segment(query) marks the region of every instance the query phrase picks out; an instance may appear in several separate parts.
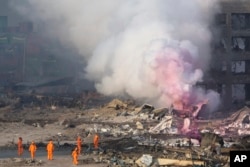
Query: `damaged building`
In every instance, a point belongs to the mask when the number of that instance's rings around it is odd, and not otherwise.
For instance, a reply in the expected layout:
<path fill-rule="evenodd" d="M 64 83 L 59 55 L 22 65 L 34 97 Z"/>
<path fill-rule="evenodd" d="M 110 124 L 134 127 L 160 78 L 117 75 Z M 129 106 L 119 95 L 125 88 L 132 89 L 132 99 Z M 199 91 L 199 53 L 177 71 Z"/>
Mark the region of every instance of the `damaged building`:
<path fill-rule="evenodd" d="M 225 109 L 239 108 L 247 104 L 250 99 L 250 80 L 249 76 L 250 68 L 250 30 L 250 3 L 247 1 L 241 1 L 221 0 L 221 12 L 215 17 L 216 27 L 219 27 L 216 31 L 214 46 L 214 50 L 212 54 L 212 59 L 210 72 L 205 78 L 204 84 L 209 88 L 216 89 L 221 95 Z M 217 32 L 219 28 L 219 33 Z"/>
<path fill-rule="evenodd" d="M 10 18 L 7 16 L 0 16 L 0 92 L 7 90 L 17 90 L 24 89 L 37 92 L 37 93 L 58 92 L 63 93 L 72 92 L 76 92 L 80 89 L 89 90 L 89 89 L 93 90 L 92 83 L 82 79 L 79 77 L 82 73 L 82 61 L 79 61 L 80 57 L 70 49 L 68 50 L 58 44 L 58 41 L 49 38 L 43 35 L 43 25 L 38 25 L 29 21 L 24 21 L 17 23 L 17 25 L 13 26 L 9 24 Z M 75 81 L 79 82 L 73 86 L 71 85 L 75 83 Z M 73 55 L 75 59 L 71 59 Z M 84 88 L 80 87 L 84 84 Z"/>

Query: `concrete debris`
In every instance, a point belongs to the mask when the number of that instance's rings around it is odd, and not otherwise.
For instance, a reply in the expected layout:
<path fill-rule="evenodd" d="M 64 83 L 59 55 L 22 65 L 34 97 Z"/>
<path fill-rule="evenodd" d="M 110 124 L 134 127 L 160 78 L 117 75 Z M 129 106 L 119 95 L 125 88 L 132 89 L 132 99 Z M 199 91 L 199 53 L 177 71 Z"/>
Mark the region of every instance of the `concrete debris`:
<path fill-rule="evenodd" d="M 164 130 L 166 129 L 170 129 L 172 124 L 172 119 L 173 119 L 171 115 L 166 115 L 168 116 L 164 116 L 159 124 L 158 124 L 154 127 L 150 128 L 149 132 L 152 133 L 159 133 Z"/>
<path fill-rule="evenodd" d="M 194 165 L 205 166 L 205 162 L 204 161 L 190 160 L 184 160 L 172 159 L 168 159 L 158 158 L 157 161 L 158 165 L 163 166 L 163 165 L 176 166 L 192 166 Z"/>
<path fill-rule="evenodd" d="M 64 118 L 62 119 L 57 120 L 59 121 L 59 125 L 63 126 L 62 125 L 70 124 L 70 121 L 67 119 Z"/>
<path fill-rule="evenodd" d="M 58 132 L 57 135 L 61 137 L 62 136 L 63 136 L 61 132 Z"/>
<path fill-rule="evenodd" d="M 202 136 L 201 143 L 201 147 L 205 148 L 206 147 L 213 145 L 216 143 L 220 143 L 221 147 L 222 146 L 224 145 L 224 141 L 223 138 L 216 134 L 212 133 L 203 133 Z"/>
<path fill-rule="evenodd" d="M 51 108 L 51 110 L 56 110 L 57 107 L 54 105 L 52 105 Z"/>
<path fill-rule="evenodd" d="M 128 124 L 124 125 L 122 125 L 122 129 L 124 130 L 128 130 L 130 127 L 130 125 Z"/>
<path fill-rule="evenodd" d="M 140 122 L 136 122 L 137 129 L 141 130 L 145 129 L 143 127 L 143 124 Z"/>
<path fill-rule="evenodd" d="M 160 109 L 155 109 L 152 111 L 153 115 L 153 119 L 161 120 L 165 115 L 171 115 L 172 113 L 172 111 L 170 109 L 166 108 L 158 108 Z"/>
<path fill-rule="evenodd" d="M 191 145 L 194 146 L 198 147 L 199 145 L 200 147 L 200 143 L 199 140 L 195 139 L 191 139 L 190 142 L 191 140 Z"/>
<path fill-rule="evenodd" d="M 113 108 L 117 110 L 122 109 L 124 109 L 128 107 L 128 104 L 127 104 L 122 101 L 118 99 L 115 99 L 113 100 L 109 103 L 108 103 L 106 107 L 109 108 Z"/>
<path fill-rule="evenodd" d="M 149 114 L 150 113 L 154 110 L 154 106 L 153 106 L 149 104 L 143 104 L 143 105 L 134 109 L 135 113 L 136 114 L 141 113 L 145 113 Z"/>
<path fill-rule="evenodd" d="M 137 165 L 141 167 L 150 167 L 150 165 L 151 165 L 153 161 L 153 157 L 151 155 L 145 154 L 143 155 L 141 155 L 143 156 L 139 158 L 136 162 Z"/>
<path fill-rule="evenodd" d="M 243 135 L 250 135 L 250 130 L 248 129 L 238 129 L 237 133 L 238 131 L 238 135 L 242 136 Z"/>
<path fill-rule="evenodd" d="M 177 147 L 186 147 L 190 146 L 191 142 L 190 144 L 190 139 L 186 138 L 172 138 L 174 139 L 169 139 L 165 140 L 165 144 L 166 146 Z"/>
<path fill-rule="evenodd" d="M 240 110 L 233 114 L 228 118 L 225 120 L 224 121 L 225 125 L 226 124 L 225 128 L 229 129 L 229 128 L 233 127 L 231 128 L 249 128 L 250 126 L 250 118 L 249 120 L 250 113 L 250 109 L 247 107 L 245 107 L 241 109 Z"/>
<path fill-rule="evenodd" d="M 172 135 L 177 134 L 178 134 L 178 128 L 172 127 L 168 129 L 167 129 L 166 133 L 171 135 L 172 133 Z M 164 134 L 165 134 L 165 133 L 164 132 Z"/>
<path fill-rule="evenodd" d="M 152 139 L 151 137 L 149 138 L 141 138 L 137 140 L 137 141 L 139 145 L 150 146 L 155 146 L 160 145 L 160 140 L 156 139 Z M 163 142 L 162 144 L 164 144 Z"/>
<path fill-rule="evenodd" d="M 232 146 L 240 144 L 238 143 L 240 142 L 232 141 L 228 141 L 224 139 L 224 143 L 223 147 L 228 148 L 232 147 Z"/>
<path fill-rule="evenodd" d="M 102 133 L 106 133 L 110 132 L 110 129 L 105 128 L 101 128 L 100 130 Z"/>
<path fill-rule="evenodd" d="M 32 125 L 35 127 L 39 127 L 37 128 L 43 127 L 39 124 L 41 123 L 34 123 Z"/>

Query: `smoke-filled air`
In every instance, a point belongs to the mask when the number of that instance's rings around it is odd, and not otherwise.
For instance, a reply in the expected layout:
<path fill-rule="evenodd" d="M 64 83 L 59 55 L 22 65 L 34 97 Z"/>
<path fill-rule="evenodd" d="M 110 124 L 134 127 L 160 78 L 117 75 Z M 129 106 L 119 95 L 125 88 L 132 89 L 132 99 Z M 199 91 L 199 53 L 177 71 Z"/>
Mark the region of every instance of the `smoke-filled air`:
<path fill-rule="evenodd" d="M 29 15 L 32 19 L 46 22 L 50 28 L 50 32 L 64 44 L 72 47 L 78 51 L 87 63 L 85 70 L 87 79 L 95 82 L 96 89 L 101 93 L 109 96 L 113 96 L 121 95 L 133 97 L 134 99 L 143 100 L 162 107 L 173 105 L 177 109 L 182 109 L 203 103 L 207 103 L 210 110 L 214 110 L 219 103 L 219 94 L 210 90 L 209 91 L 196 87 L 197 82 L 202 81 L 204 71 L 206 71 L 208 67 L 211 55 L 210 48 L 211 34 L 209 27 L 212 21 L 214 15 L 219 9 L 217 1 L 213 0 L 102 0 L 26 0 L 29 5 L 27 8 L 21 4 L 12 4 L 23 14 Z"/>

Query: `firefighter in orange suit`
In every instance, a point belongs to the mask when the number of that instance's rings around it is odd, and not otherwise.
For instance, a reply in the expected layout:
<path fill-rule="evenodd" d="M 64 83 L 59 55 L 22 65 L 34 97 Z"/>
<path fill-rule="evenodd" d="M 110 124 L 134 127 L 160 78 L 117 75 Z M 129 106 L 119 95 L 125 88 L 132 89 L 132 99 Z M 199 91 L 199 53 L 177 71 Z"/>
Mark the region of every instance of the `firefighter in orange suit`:
<path fill-rule="evenodd" d="M 77 139 L 77 144 L 78 154 L 81 154 L 81 152 L 82 140 L 80 136 L 78 136 Z"/>
<path fill-rule="evenodd" d="M 23 150 L 22 137 L 20 137 L 19 136 L 17 145 L 18 147 L 18 156 L 21 156 L 23 154 Z"/>
<path fill-rule="evenodd" d="M 31 159 L 34 160 L 36 151 L 37 149 L 36 144 L 32 141 L 29 147 L 29 150 L 31 155 Z"/>
<path fill-rule="evenodd" d="M 93 142 L 95 150 L 96 149 L 98 149 L 99 137 L 97 133 L 94 135 L 94 137 Z"/>
<path fill-rule="evenodd" d="M 47 148 L 47 152 L 48 158 L 47 156 L 48 160 L 52 160 L 53 159 L 54 145 L 51 139 L 47 145 L 47 146 L 46 150 Z"/>
<path fill-rule="evenodd" d="M 79 154 L 78 153 L 79 151 L 77 146 L 73 151 L 72 153 L 73 163 L 74 165 L 78 165 L 78 156 Z"/>

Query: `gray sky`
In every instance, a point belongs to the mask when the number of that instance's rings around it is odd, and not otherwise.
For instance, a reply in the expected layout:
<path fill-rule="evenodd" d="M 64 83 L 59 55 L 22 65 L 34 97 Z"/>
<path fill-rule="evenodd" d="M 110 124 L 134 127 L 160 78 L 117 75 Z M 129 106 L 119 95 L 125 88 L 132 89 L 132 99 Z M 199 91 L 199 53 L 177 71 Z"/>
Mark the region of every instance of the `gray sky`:
<path fill-rule="evenodd" d="M 12 6 L 11 8 L 8 3 L 11 1 L 9 0 L 0 0 L 0 16 L 8 16 L 8 26 L 17 26 L 19 22 L 23 21 L 27 21 L 21 16 L 14 10 L 13 10 Z M 19 0 L 21 1 L 23 0 Z"/>

